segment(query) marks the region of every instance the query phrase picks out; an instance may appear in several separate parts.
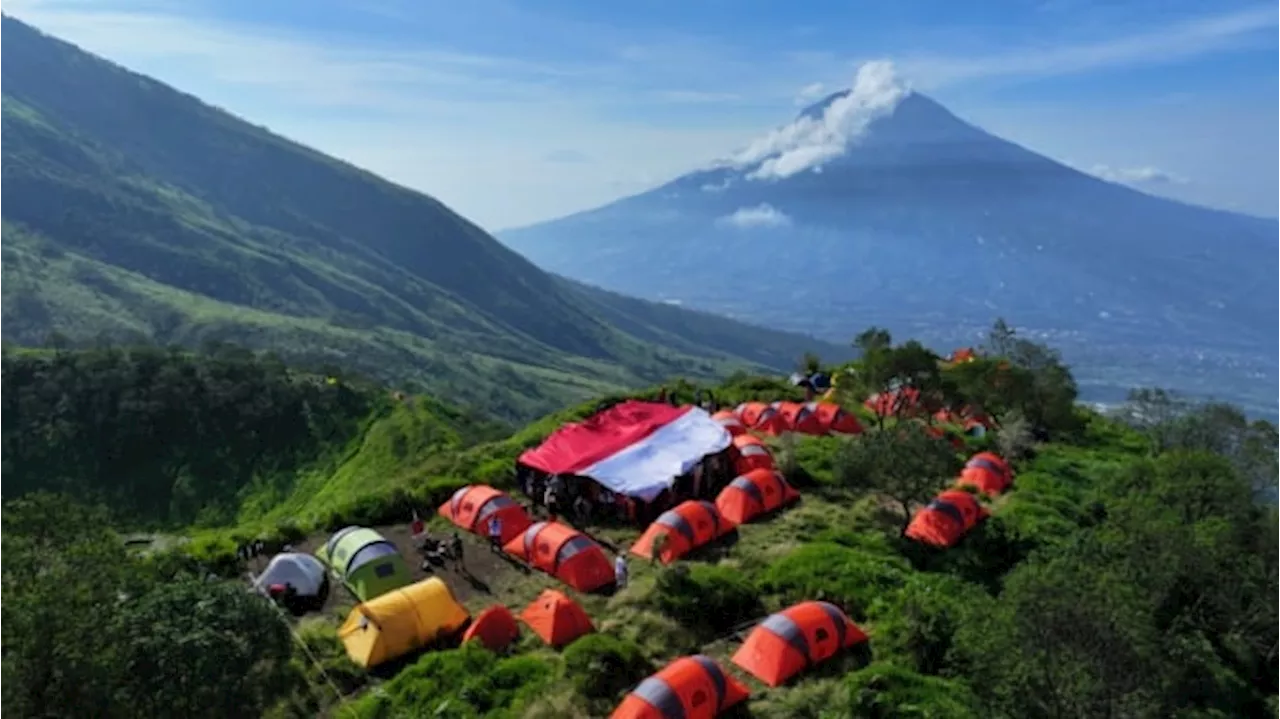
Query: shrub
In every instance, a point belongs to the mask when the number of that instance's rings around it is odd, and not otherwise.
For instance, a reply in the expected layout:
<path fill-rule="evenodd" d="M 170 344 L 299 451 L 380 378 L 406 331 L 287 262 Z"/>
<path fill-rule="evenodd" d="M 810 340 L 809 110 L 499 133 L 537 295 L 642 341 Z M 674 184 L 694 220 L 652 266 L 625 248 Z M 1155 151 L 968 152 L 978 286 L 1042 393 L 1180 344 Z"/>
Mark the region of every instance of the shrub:
<path fill-rule="evenodd" d="M 922 675 L 905 668 L 882 662 L 877 662 L 849 675 L 847 681 L 849 704 L 846 715 L 882 719 L 975 719 L 983 714 L 973 693 L 963 682 Z"/>
<path fill-rule="evenodd" d="M 978 587 L 950 576 L 930 573 L 912 573 L 901 588 L 874 601 L 867 611 L 876 627 L 875 646 L 877 658 L 900 662 L 905 667 L 924 674 L 940 674 L 945 665 L 957 627 L 972 612 L 981 612 L 992 600 Z"/>
<path fill-rule="evenodd" d="M 660 609 L 703 638 L 710 638 L 726 632 L 737 625 L 760 615 L 763 611 L 755 587 L 739 573 L 730 568 L 714 565 L 687 565 L 680 564 L 660 572 L 655 585 Z"/>
<path fill-rule="evenodd" d="M 856 621 L 865 620 L 865 610 L 877 596 L 899 588 L 909 567 L 901 557 L 819 541 L 803 546 L 769 566 L 763 573 L 758 582 L 761 591 L 779 595 L 785 605 L 807 600 L 825 600 L 842 607 Z"/>
<path fill-rule="evenodd" d="M 523 656 L 501 659 L 478 644 L 469 643 L 457 649 L 427 653 L 378 689 L 363 697 L 353 705 L 359 717 L 386 719 L 404 716 L 470 717 L 491 716 L 518 716 L 519 709 L 549 683 L 554 671 L 554 665 L 541 658 Z"/>
<path fill-rule="evenodd" d="M 634 642 L 601 633 L 593 633 L 580 638 L 564 649 L 564 672 L 581 695 L 591 699 L 614 699 L 652 672 L 652 667 L 642 654 L 640 648 Z"/>

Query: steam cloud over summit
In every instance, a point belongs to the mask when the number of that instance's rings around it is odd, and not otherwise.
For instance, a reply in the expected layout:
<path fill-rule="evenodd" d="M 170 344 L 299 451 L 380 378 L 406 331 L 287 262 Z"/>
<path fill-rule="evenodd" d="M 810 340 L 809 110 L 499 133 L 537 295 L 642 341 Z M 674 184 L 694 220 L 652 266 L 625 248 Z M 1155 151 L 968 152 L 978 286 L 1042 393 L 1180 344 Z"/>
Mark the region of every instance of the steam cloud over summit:
<path fill-rule="evenodd" d="M 788 124 L 765 135 L 731 158 L 727 164 L 737 170 L 754 166 L 746 176 L 750 179 L 783 179 L 818 166 L 845 153 L 849 146 L 857 141 L 872 121 L 891 113 L 910 92 L 909 88 L 898 76 L 892 63 L 887 61 L 876 61 L 863 64 L 857 72 L 851 89 L 833 96 Z"/>

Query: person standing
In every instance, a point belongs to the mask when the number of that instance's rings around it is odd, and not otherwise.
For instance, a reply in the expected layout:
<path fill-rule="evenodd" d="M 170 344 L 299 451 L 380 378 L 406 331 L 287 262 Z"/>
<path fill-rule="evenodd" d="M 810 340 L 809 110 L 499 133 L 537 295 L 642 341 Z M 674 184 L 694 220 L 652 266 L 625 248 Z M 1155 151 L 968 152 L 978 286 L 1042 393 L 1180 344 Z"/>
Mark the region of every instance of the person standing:
<path fill-rule="evenodd" d="M 501 552 L 503 548 L 502 545 L 502 522 L 500 517 L 495 514 L 488 522 L 488 534 L 491 550 L 495 552 Z"/>
<path fill-rule="evenodd" d="M 626 557 L 622 554 L 618 554 L 615 559 L 614 565 L 615 577 L 615 582 L 618 589 L 622 589 L 626 587 L 628 578 L 628 567 Z"/>
<path fill-rule="evenodd" d="M 455 529 L 450 539 L 450 547 L 456 571 L 463 568 L 464 547 L 459 533 Z M 499 525 L 499 531 L 502 529 Z"/>

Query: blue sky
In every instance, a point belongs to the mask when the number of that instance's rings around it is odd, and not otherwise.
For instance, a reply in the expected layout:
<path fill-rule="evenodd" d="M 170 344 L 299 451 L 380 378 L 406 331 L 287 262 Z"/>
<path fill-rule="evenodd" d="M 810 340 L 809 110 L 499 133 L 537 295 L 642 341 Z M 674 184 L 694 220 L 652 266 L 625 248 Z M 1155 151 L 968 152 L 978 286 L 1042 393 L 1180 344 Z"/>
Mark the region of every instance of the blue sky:
<path fill-rule="evenodd" d="M 807 98 L 848 86 L 860 62 L 890 59 L 901 76 L 970 122 L 1083 170 L 1187 201 L 1275 217 L 1278 197 L 1277 6 L 1274 2 L 1162 0 L 1036 0 L 959 3 L 949 0 L 766 2 L 762 0 L 527 0 L 307 0 L 7 0 L 4 12 L 304 143 L 435 196 L 488 229 L 498 230 L 585 209 L 648 188 L 733 151 L 792 117 Z"/>

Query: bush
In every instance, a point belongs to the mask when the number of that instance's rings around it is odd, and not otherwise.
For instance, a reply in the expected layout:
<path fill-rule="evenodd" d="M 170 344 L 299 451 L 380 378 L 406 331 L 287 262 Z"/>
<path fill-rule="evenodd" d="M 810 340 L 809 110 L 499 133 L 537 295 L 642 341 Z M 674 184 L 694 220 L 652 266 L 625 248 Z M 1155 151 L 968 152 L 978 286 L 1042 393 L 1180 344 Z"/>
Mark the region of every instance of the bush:
<path fill-rule="evenodd" d="M 825 600 L 843 608 L 856 621 L 866 620 L 866 610 L 877 597 L 901 587 L 909 567 L 901 557 L 848 547 L 833 543 L 819 542 L 803 546 L 769 566 L 758 581 L 760 591 L 779 595 L 785 605 L 807 600 Z"/>
<path fill-rule="evenodd" d="M 739 624 L 759 616 L 763 611 L 755 587 L 738 572 L 727 567 L 712 565 L 687 565 L 679 564 L 661 572 L 658 576 L 656 587 L 659 608 L 701 637 L 708 639 L 723 634 Z"/>
<path fill-rule="evenodd" d="M 427 653 L 392 679 L 354 704 L 357 716 L 375 719 L 408 716 L 422 716 L 470 718 L 484 716 L 519 716 L 519 709 L 550 683 L 555 666 L 544 659 L 527 656 L 500 659 L 477 643 L 468 643 L 457 649 Z"/>
<path fill-rule="evenodd" d="M 652 672 L 652 667 L 642 654 L 639 646 L 633 642 L 602 633 L 593 633 L 580 638 L 564 649 L 564 671 L 578 693 L 590 699 L 614 699 Z"/>
<path fill-rule="evenodd" d="M 962 682 L 922 675 L 892 664 L 877 662 L 849 675 L 847 681 L 849 703 L 847 715 L 877 719 L 975 719 L 983 715 L 976 698 L 967 685 Z"/>
<path fill-rule="evenodd" d="M 875 626 L 875 648 L 878 659 L 893 661 L 922 674 L 940 674 L 945 667 L 955 633 L 966 616 L 973 612 L 981 613 L 992 600 L 978 587 L 950 576 L 928 573 L 912 573 L 899 590 L 875 600 L 867 611 Z"/>

